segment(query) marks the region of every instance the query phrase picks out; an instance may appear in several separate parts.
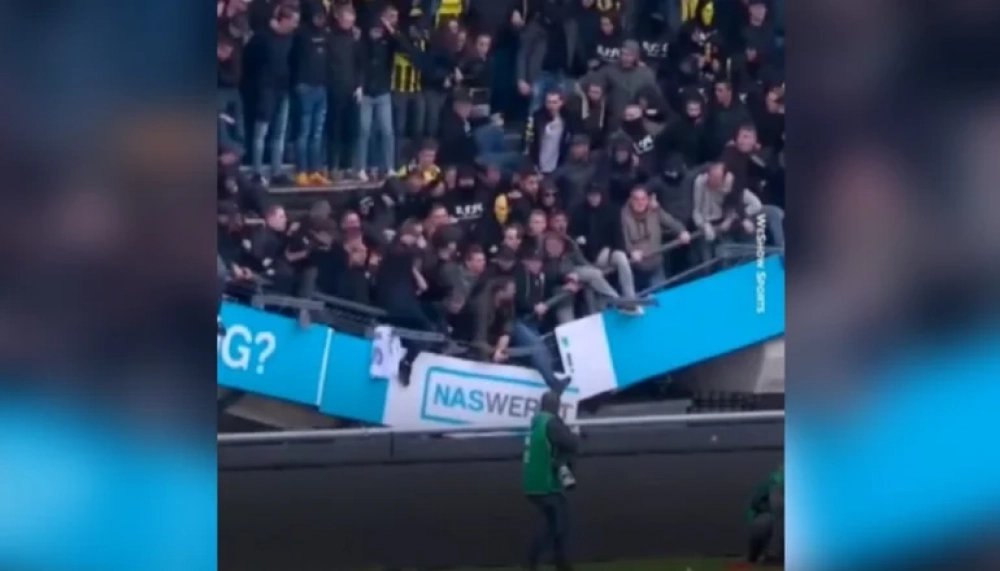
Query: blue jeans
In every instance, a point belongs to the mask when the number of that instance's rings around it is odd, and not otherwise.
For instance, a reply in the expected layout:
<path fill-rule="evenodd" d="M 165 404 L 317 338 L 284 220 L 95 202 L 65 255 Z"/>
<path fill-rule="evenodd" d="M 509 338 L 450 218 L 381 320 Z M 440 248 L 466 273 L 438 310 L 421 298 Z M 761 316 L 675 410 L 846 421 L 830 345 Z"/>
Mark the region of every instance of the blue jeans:
<path fill-rule="evenodd" d="M 374 97 L 362 97 L 360 107 L 358 141 L 356 155 L 356 165 L 357 169 L 381 168 L 388 172 L 394 170 L 394 152 L 395 145 L 394 136 L 391 98 L 389 94 L 385 94 Z M 373 127 L 377 128 L 381 145 L 381 159 L 378 163 L 369 160 L 369 150 L 371 139 L 373 135 Z"/>
<path fill-rule="evenodd" d="M 785 244 L 785 239 L 783 226 L 784 212 L 781 208 L 773 205 L 763 205 L 761 212 L 765 218 L 768 230 L 771 236 L 774 246 L 779 248 L 783 248 Z"/>
<path fill-rule="evenodd" d="M 514 173 L 521 166 L 523 155 L 507 148 L 505 133 L 503 129 L 493 124 L 487 124 L 479 127 L 472 133 L 477 147 L 477 158 L 480 163 L 495 165 L 506 174 Z"/>
<path fill-rule="evenodd" d="M 553 90 L 558 90 L 563 94 L 564 98 L 570 92 L 569 82 L 563 74 L 556 74 L 542 71 L 532 84 L 531 103 L 529 109 L 529 113 L 533 113 L 538 110 L 543 106 L 545 97 L 547 93 Z"/>
<path fill-rule="evenodd" d="M 217 95 L 217 110 L 219 114 L 225 113 L 235 121 L 233 125 L 220 121 L 219 140 L 241 147 L 246 145 L 244 107 L 240 92 L 236 89 L 220 89 Z"/>
<path fill-rule="evenodd" d="M 281 173 L 283 161 L 287 131 L 289 111 L 289 98 L 286 92 L 285 94 L 273 94 L 275 102 L 273 115 L 265 120 L 259 119 L 255 122 L 252 155 L 252 161 L 253 171 L 259 175 L 263 174 L 263 161 L 266 141 L 271 134 L 271 152 L 270 159 L 271 175 L 274 176 Z"/>
<path fill-rule="evenodd" d="M 299 84 L 295 89 L 300 114 L 299 121 L 299 128 L 296 153 L 297 170 L 301 173 L 305 173 L 318 171 L 322 165 L 322 148 L 327 108 L 327 95 L 325 86 L 314 86 Z"/>
<path fill-rule="evenodd" d="M 541 375 L 545 382 L 553 391 L 560 392 L 565 388 L 565 383 L 556 378 L 554 369 L 552 356 L 546 348 L 540 334 L 522 321 L 516 321 L 512 330 L 511 340 L 514 346 L 529 349 L 527 359 L 531 366 Z"/>

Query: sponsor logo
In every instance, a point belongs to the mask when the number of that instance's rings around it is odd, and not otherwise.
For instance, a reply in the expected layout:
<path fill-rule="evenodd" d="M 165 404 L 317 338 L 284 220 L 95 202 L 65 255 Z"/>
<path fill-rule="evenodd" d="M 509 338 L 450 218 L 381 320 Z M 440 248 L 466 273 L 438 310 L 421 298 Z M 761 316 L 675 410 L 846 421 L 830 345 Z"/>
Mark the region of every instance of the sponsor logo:
<path fill-rule="evenodd" d="M 539 408 L 539 400 L 548 387 L 543 382 L 526 379 L 477 374 L 443 367 L 431 367 L 427 373 L 424 385 L 421 406 L 421 419 L 432 422 L 459 425 L 475 424 L 490 425 L 523 425 Z M 577 389 L 569 387 L 563 397 L 560 415 L 568 419 L 575 418 Z"/>

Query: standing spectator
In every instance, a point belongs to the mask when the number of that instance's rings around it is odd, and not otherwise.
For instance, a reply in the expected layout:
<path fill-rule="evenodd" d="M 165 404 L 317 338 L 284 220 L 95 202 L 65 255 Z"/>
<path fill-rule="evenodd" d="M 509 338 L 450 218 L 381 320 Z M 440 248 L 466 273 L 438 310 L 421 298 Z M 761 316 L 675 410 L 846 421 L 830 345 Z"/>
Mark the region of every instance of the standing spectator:
<path fill-rule="evenodd" d="M 664 236 L 667 231 L 677 235 L 679 241 L 683 244 L 689 243 L 691 238 L 684 225 L 658 207 L 652 204 L 648 190 L 642 186 L 637 186 L 632 190 L 628 205 L 623 208 L 621 215 L 625 247 L 629 254 L 635 270 L 637 286 L 643 290 L 660 285 L 666 280 L 664 267 L 662 247 L 665 243 Z"/>
<path fill-rule="evenodd" d="M 424 101 L 426 114 L 424 136 L 436 138 L 440 133 L 442 114 L 450 111 L 446 107 L 448 95 L 456 86 L 456 71 L 463 47 L 465 32 L 453 32 L 445 27 L 436 30 L 431 36 L 426 53 L 426 69 L 422 76 Z"/>
<path fill-rule="evenodd" d="M 548 228 L 548 216 L 543 210 L 537 209 L 530 212 L 526 227 L 526 231 L 522 241 L 522 251 L 527 252 L 542 248 L 542 243 L 544 234 Z"/>
<path fill-rule="evenodd" d="M 621 225 L 621 218 L 617 209 L 608 202 L 601 187 L 593 183 L 587 190 L 585 202 L 579 205 L 572 215 L 568 231 L 568 235 L 580 249 L 587 261 L 602 269 L 611 268 L 616 271 L 619 285 L 623 296 L 627 298 L 634 298 L 636 293 L 630 258 L 626 252 Z"/>
<path fill-rule="evenodd" d="M 493 63 L 491 59 L 492 37 L 487 34 L 478 34 L 475 39 L 472 50 L 460 60 L 458 69 L 461 86 L 468 90 L 473 102 L 473 118 L 487 118 L 491 113 L 490 103 L 492 98 L 491 92 L 493 81 Z"/>
<path fill-rule="evenodd" d="M 532 168 L 525 168 L 520 173 L 513 188 L 505 192 L 498 194 L 494 201 L 494 214 L 498 225 L 504 225 L 510 223 L 527 224 L 533 211 L 541 208 L 540 191 L 541 176 Z"/>
<path fill-rule="evenodd" d="M 349 4 L 338 4 L 334 10 L 335 21 L 329 36 L 327 80 L 328 111 L 327 130 L 327 150 L 330 172 L 332 180 L 339 180 L 353 168 L 356 146 L 356 135 L 358 111 L 358 103 L 361 97 L 361 61 L 362 51 L 358 33 L 354 27 L 356 19 L 354 8 Z"/>
<path fill-rule="evenodd" d="M 243 61 L 242 55 L 243 47 L 242 43 L 230 36 L 227 31 L 219 35 L 217 43 L 218 87 L 218 112 L 229 117 L 220 122 L 219 140 L 245 148 L 246 142 L 244 127 L 244 119 L 243 101 L 239 88 L 242 77 Z"/>
<path fill-rule="evenodd" d="M 669 153 L 680 153 L 687 165 L 698 165 L 711 157 L 711 140 L 707 129 L 703 112 L 703 100 L 695 93 L 689 95 L 683 102 L 683 114 L 658 134 L 655 144 L 659 161 L 663 162 Z"/>
<path fill-rule="evenodd" d="M 725 79 L 715 81 L 713 104 L 710 108 L 709 122 L 711 135 L 712 155 L 717 156 L 721 153 L 726 143 L 735 137 L 740 126 L 752 122 L 749 112 L 743 103 L 734 95 L 732 83 Z"/>
<path fill-rule="evenodd" d="M 359 133 L 355 157 L 358 179 L 365 183 L 371 178 L 377 178 L 380 173 L 388 173 L 394 171 L 395 148 L 390 91 L 393 52 L 390 37 L 394 30 L 393 25 L 398 16 L 396 9 L 390 5 L 385 7 L 378 18 L 368 30 L 362 46 L 360 115 L 359 120 Z M 381 144 L 381 155 L 375 160 L 370 160 L 369 153 L 373 136 L 377 136 Z"/>
<path fill-rule="evenodd" d="M 304 5 L 313 12 L 306 14 L 306 21 L 299 29 L 293 49 L 293 61 L 295 80 L 295 93 L 299 113 L 298 136 L 296 155 L 297 173 L 295 181 L 298 186 L 328 186 L 333 182 L 322 174 L 322 147 L 327 111 L 327 78 L 329 33 L 326 26 L 327 14 L 321 4 L 308 3 Z"/>
<path fill-rule="evenodd" d="M 440 148 L 439 153 L 442 164 L 469 165 L 474 162 L 477 150 L 470 120 L 472 105 L 472 99 L 463 91 L 457 91 L 454 95 L 450 111 L 446 110 L 441 119 L 439 138 Z"/>
<path fill-rule="evenodd" d="M 621 31 L 614 20 L 609 16 L 600 16 L 598 33 L 590 52 L 588 52 L 588 69 L 595 70 L 606 65 L 615 65 L 620 59 L 621 51 L 624 39 Z"/>
<path fill-rule="evenodd" d="M 620 139 L 612 142 L 608 150 L 607 156 L 598 175 L 598 179 L 607 189 L 607 196 L 614 205 L 620 206 L 626 203 L 630 195 L 631 190 L 635 185 L 645 181 L 647 175 L 638 169 L 639 159 L 634 155 L 631 141 Z"/>
<path fill-rule="evenodd" d="M 291 181 L 282 171 L 289 111 L 289 89 L 291 82 L 290 57 L 293 41 L 293 33 L 299 22 L 299 12 L 285 6 L 279 6 L 267 29 L 251 40 L 260 67 L 256 70 L 255 95 L 257 106 L 252 155 L 253 169 L 260 182 L 268 183 L 263 173 L 263 163 L 266 143 L 270 133 L 271 139 L 270 171 L 272 184 L 288 185 Z"/>
<path fill-rule="evenodd" d="M 545 94 L 545 106 L 532 114 L 527 124 L 524 138 L 525 152 L 533 164 L 537 165 L 542 175 L 549 175 L 555 172 L 561 163 L 567 156 L 568 147 L 576 126 L 572 124 L 570 118 L 563 114 L 564 97 L 558 90 Z"/>
<path fill-rule="evenodd" d="M 410 25 L 393 36 L 393 62 L 391 80 L 391 90 L 395 135 L 397 139 L 396 150 L 396 163 L 403 162 L 403 158 L 410 156 L 416 143 L 422 139 L 425 130 L 426 102 L 422 92 L 424 84 L 423 73 L 427 39 L 424 31 L 419 26 L 419 18 L 423 12 L 418 4 L 414 3 L 408 13 Z"/>
<path fill-rule="evenodd" d="M 620 137 L 631 143 L 633 156 L 637 158 L 639 168 L 646 173 L 656 172 L 655 160 L 656 154 L 653 129 L 644 116 L 642 107 L 636 103 L 626 106 L 620 131 L 611 138 Z"/>
<path fill-rule="evenodd" d="M 539 0 L 538 16 L 529 22 L 521 36 L 521 47 L 518 55 L 517 68 L 518 87 L 523 96 L 532 96 L 528 113 L 533 113 L 540 109 L 547 94 L 551 92 L 568 93 L 566 86 L 568 74 L 575 56 L 580 47 L 578 43 L 576 23 L 569 15 L 570 9 L 569 0 Z"/>
<path fill-rule="evenodd" d="M 653 71 L 645 65 L 641 65 L 639 44 L 633 40 L 628 40 L 623 43 L 618 63 L 602 67 L 593 74 L 593 80 L 603 85 L 608 97 L 610 106 L 609 117 L 613 129 L 617 129 L 621 124 L 626 106 L 636 101 L 643 93 L 660 93 Z"/>
<path fill-rule="evenodd" d="M 582 203 L 588 188 L 593 184 L 598 172 L 598 165 L 591 154 L 590 138 L 585 134 L 579 134 L 572 137 L 568 158 L 553 175 L 554 181 L 561 194 L 562 200 L 569 210 L 573 210 Z"/>
<path fill-rule="evenodd" d="M 593 81 L 589 81 L 582 84 L 582 93 L 578 93 L 576 97 L 570 100 L 569 112 L 573 114 L 581 132 L 589 137 L 592 149 L 604 149 L 609 131 L 609 108 L 603 86 Z"/>

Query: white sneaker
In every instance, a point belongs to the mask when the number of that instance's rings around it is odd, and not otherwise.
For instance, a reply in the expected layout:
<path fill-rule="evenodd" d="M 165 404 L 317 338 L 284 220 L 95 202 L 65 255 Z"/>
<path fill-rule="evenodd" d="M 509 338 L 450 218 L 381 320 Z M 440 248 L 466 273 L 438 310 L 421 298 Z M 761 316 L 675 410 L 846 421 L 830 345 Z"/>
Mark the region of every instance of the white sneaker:
<path fill-rule="evenodd" d="M 619 311 L 626 315 L 633 316 L 640 316 L 644 315 L 644 308 L 638 305 L 632 305 L 634 306 L 619 307 Z"/>
<path fill-rule="evenodd" d="M 367 172 L 363 169 L 362 169 L 357 172 L 357 180 L 361 182 L 365 183 L 369 181 L 369 178 Z"/>

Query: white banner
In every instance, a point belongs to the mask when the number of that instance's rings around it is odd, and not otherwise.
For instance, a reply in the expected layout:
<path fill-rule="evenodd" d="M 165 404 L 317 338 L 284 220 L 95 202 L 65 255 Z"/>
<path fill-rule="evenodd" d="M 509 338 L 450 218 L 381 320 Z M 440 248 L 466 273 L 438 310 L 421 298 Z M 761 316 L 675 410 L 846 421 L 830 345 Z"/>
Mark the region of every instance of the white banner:
<path fill-rule="evenodd" d="M 584 399 L 618 388 L 617 377 L 613 366 L 602 314 L 595 314 L 556 327 L 555 334 L 564 370 L 572 379 L 572 384 L 579 389 L 579 398 Z"/>
<path fill-rule="evenodd" d="M 525 427 L 538 409 L 540 398 L 548 388 L 537 372 L 522 367 L 476 362 L 429 353 L 421 353 L 415 361 L 411 373 L 409 387 L 395 382 L 389 384 L 382 423 L 391 427 L 417 428 L 457 426 L 498 426 Z M 568 421 L 576 419 L 579 390 L 570 386 L 562 396 L 561 416 Z"/>

